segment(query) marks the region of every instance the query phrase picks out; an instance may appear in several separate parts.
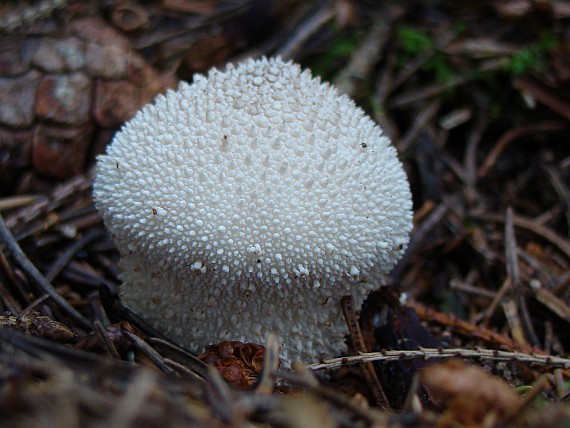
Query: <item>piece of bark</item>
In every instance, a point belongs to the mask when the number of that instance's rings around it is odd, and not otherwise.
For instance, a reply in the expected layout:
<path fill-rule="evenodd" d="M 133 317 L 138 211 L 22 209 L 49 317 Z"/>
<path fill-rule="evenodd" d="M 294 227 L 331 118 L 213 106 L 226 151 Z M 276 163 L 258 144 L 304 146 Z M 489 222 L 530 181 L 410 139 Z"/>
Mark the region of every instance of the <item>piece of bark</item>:
<path fill-rule="evenodd" d="M 89 112 L 91 101 L 91 92 L 92 80 L 82 73 L 74 73 L 62 75 L 50 75 L 45 77 L 39 86 L 38 91 L 38 97 L 35 110 L 38 117 L 57 122 L 70 125 L 82 125 L 90 120 Z"/>
<path fill-rule="evenodd" d="M 89 144 L 92 138 L 93 130 L 92 124 L 87 124 L 80 127 L 66 129 L 59 126 L 46 125 L 42 124 L 37 127 L 33 140 L 32 162 L 36 171 L 46 176 L 61 178 L 67 178 L 80 173 L 84 170 Z"/>
<path fill-rule="evenodd" d="M 60 73 L 80 70 L 85 65 L 85 49 L 84 42 L 76 38 L 71 37 L 67 38 L 43 37 L 32 59 L 33 64 L 42 69 L 48 72 Z"/>
<path fill-rule="evenodd" d="M 24 127 L 33 125 L 35 118 L 34 106 L 42 76 L 38 71 L 31 71 L 21 76 L 15 77 L 0 78 L 0 123 L 14 127 Z"/>

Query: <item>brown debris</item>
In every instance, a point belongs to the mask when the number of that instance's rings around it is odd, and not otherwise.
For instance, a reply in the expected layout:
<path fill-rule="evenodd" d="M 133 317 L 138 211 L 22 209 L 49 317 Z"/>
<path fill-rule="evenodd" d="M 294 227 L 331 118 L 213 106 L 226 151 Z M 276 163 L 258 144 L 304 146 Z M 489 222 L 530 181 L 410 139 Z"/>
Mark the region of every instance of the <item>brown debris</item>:
<path fill-rule="evenodd" d="M 54 320 L 35 311 L 31 311 L 19 316 L 0 316 L 0 327 L 6 327 L 15 329 L 29 335 L 33 335 L 64 343 L 74 341 L 77 336 L 67 326 L 60 322 Z"/>
<path fill-rule="evenodd" d="M 424 369 L 420 377 L 420 381 L 427 389 L 435 404 L 445 409 L 437 425 L 439 427 L 451 427 L 459 425 L 467 427 L 494 426 L 509 419 L 517 413 L 522 403 L 519 397 L 504 380 L 490 375 L 479 367 L 465 364 L 456 359 Z"/>
<path fill-rule="evenodd" d="M 130 339 L 125 334 L 126 331 L 131 333 L 136 334 L 136 330 L 127 322 L 121 322 L 106 327 L 103 332 L 106 337 L 102 338 L 99 334 L 93 333 L 86 336 L 76 343 L 75 348 L 101 354 L 105 354 L 106 346 L 106 341 L 109 341 L 118 354 L 124 355 L 133 349 L 133 345 Z"/>
<path fill-rule="evenodd" d="M 207 364 L 217 369 L 226 381 L 241 388 L 250 388 L 253 386 L 261 372 L 265 350 L 263 346 L 251 343 L 244 343 L 235 341 L 229 342 L 222 342 L 216 345 L 207 346 L 205 352 L 197 357 Z"/>

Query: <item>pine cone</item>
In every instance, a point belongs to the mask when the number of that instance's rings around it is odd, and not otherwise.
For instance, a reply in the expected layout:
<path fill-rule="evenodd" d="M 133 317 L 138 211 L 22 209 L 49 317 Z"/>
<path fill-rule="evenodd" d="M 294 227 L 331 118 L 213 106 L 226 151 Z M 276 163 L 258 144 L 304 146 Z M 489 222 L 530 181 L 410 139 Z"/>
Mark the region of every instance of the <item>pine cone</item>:
<path fill-rule="evenodd" d="M 25 4 L 25 18 L 18 18 L 24 7 L 18 2 L 5 4 L 0 22 L 0 195 L 37 189 L 44 177 L 63 179 L 81 173 L 110 139 L 118 127 L 131 117 L 143 105 L 151 101 L 158 93 L 176 85 L 176 78 L 170 73 L 160 72 L 145 60 L 127 37 L 100 16 L 96 1 L 71 2 L 47 0 L 41 0 L 32 4 Z M 37 21 L 33 22 L 35 7 L 39 8 Z"/>

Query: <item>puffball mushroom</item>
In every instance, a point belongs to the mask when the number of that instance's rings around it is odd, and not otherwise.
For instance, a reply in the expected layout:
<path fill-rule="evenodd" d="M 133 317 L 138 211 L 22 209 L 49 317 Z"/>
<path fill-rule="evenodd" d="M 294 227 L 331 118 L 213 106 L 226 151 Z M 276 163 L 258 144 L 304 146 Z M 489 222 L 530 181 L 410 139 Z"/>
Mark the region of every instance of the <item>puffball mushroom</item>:
<path fill-rule="evenodd" d="M 121 253 L 123 302 L 167 336 L 199 353 L 208 344 L 228 340 L 263 342 L 270 331 L 280 336 L 282 362 L 288 366 L 292 360 L 310 361 L 338 355 L 345 347 L 346 328 L 340 305 L 340 298 L 351 293 L 359 306 L 369 291 L 378 285 L 404 252 L 412 225 L 411 198 L 408 181 L 395 149 L 379 128 L 353 101 L 296 64 L 278 58 L 262 58 L 195 76 L 192 84 L 181 83 L 177 91 L 170 91 L 142 109 L 116 135 L 106 154 L 99 157 L 94 192 L 97 206 Z"/>

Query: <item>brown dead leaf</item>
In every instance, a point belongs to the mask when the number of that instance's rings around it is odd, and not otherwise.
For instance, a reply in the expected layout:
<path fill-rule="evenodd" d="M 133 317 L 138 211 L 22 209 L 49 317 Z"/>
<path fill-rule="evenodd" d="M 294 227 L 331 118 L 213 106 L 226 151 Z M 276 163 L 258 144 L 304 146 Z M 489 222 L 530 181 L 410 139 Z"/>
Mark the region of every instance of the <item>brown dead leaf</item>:
<path fill-rule="evenodd" d="M 478 366 L 468 365 L 459 360 L 451 360 L 425 369 L 420 376 L 421 383 L 425 386 L 435 404 L 443 408 L 444 412 L 438 426 L 447 427 L 460 425 L 466 427 L 487 426 L 504 421 L 516 414 L 521 404 L 520 398 L 505 381 L 495 376 L 490 375 Z"/>

